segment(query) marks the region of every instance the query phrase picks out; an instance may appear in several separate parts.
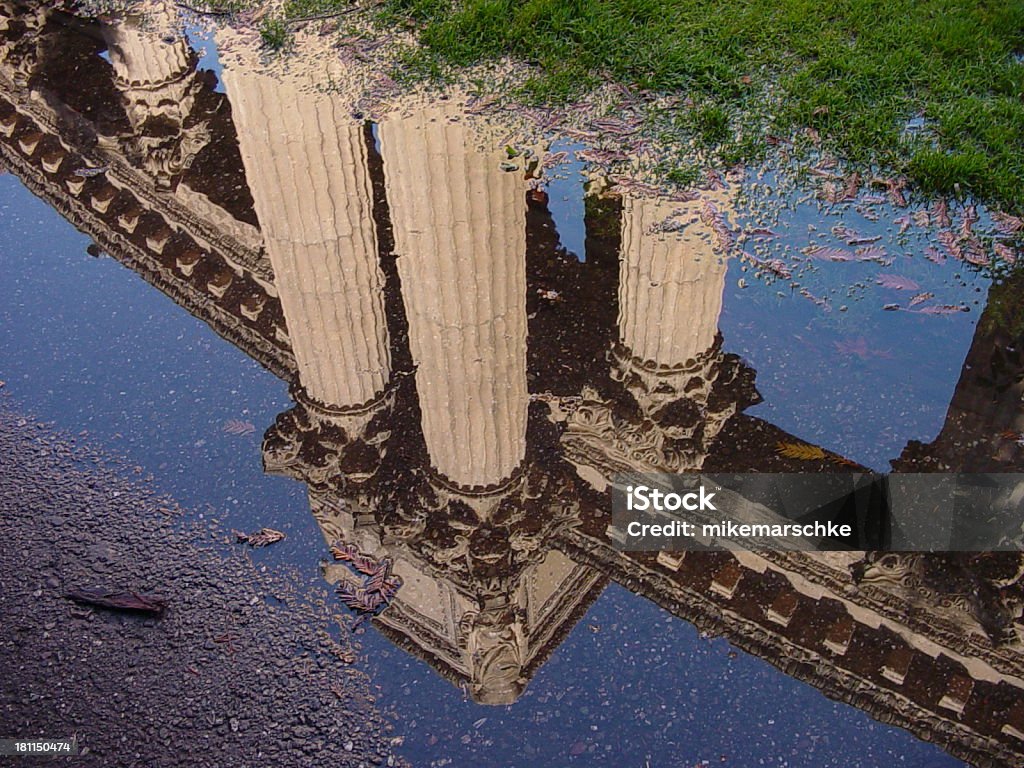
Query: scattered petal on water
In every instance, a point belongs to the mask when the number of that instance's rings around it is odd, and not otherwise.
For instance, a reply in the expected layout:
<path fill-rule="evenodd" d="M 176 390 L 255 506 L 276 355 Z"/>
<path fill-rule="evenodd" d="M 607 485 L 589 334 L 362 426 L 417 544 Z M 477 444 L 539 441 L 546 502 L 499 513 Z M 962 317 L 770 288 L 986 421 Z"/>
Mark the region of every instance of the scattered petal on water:
<path fill-rule="evenodd" d="M 915 291 L 920 289 L 920 285 L 913 280 L 904 276 L 890 273 L 880 273 L 876 279 L 876 283 L 883 287 L 896 290 L 911 290 Z"/>
<path fill-rule="evenodd" d="M 235 419 L 231 419 L 224 422 L 223 431 L 228 434 L 240 436 L 248 435 L 254 433 L 255 427 L 251 422 Z"/>

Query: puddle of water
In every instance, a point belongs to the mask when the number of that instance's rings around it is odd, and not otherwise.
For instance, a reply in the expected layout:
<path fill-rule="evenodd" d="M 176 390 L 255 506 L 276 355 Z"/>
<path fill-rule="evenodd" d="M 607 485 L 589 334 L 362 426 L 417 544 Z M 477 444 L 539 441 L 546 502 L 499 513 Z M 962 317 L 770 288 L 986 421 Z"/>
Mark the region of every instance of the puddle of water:
<path fill-rule="evenodd" d="M 757 385 L 765 401 L 748 411 L 812 443 L 828 446 L 850 459 L 884 473 L 910 440 L 929 441 L 941 428 L 989 291 L 990 278 L 971 265 L 933 255 L 935 233 L 915 228 L 903 234 L 893 222 L 906 213 L 885 202 L 824 207 L 811 196 L 794 192 L 781 207 L 777 195 L 754 192 L 747 208 L 739 214 L 749 232 L 768 228 L 781 236 L 754 236 L 748 249 L 761 263 L 779 259 L 793 275 L 789 281 L 762 269 L 762 280 L 751 277 L 754 266 L 735 261 L 730 268 L 720 326 L 730 349 L 744 357 L 757 372 Z M 812 248 L 835 249 L 841 261 L 819 260 L 806 254 Z M 939 306 L 965 310 L 931 315 L 919 310 Z M 763 184 L 775 190 L 778 181 L 769 174 Z M 858 262 L 858 252 L 876 257 Z"/>
<path fill-rule="evenodd" d="M 500 145 L 488 147 L 445 105 L 406 109 L 364 126 L 342 98 L 242 68 L 220 70 L 213 37 L 191 36 L 217 74 L 216 87 L 185 43 L 167 43 L 166 72 L 137 72 L 110 51 L 154 43 L 129 22 L 110 22 L 86 39 L 54 18 L 9 23 L 0 81 L 0 152 L 13 174 L 0 179 L 0 370 L 14 396 L 48 419 L 121 450 L 175 496 L 238 529 L 279 528 L 289 539 L 255 555 L 269 564 L 298 563 L 313 581 L 355 583 L 360 572 L 330 560 L 328 545 L 340 539 L 379 561 L 390 557 L 402 582 L 390 606 L 360 633 L 364 657 L 415 765 L 542 764 L 775 765 L 958 764 L 921 737 L 942 723 L 950 751 L 962 756 L 1009 755 L 1024 672 L 1019 646 L 993 648 L 976 618 L 932 590 L 907 603 L 893 576 L 874 592 L 855 588 L 849 569 L 859 555 L 736 558 L 722 553 L 677 560 L 616 554 L 607 537 L 605 482 L 618 469 L 829 470 L 834 459 L 802 462 L 779 455 L 779 443 L 811 443 L 846 461 L 877 469 L 973 461 L 972 469 L 1017 469 L 1020 447 L 997 433 L 1018 428 L 1010 400 L 1021 369 L 1010 356 L 994 364 L 990 348 L 1013 349 L 992 308 L 1011 303 L 1013 280 L 1001 286 L 962 262 L 928 257 L 936 235 L 922 227 L 899 233 L 897 209 L 869 197 L 827 209 L 769 176 L 770 196 L 707 193 L 697 202 L 583 187 L 583 164 L 570 157 L 539 191 Z M 132 98 L 145 76 L 174 91 L 175 101 Z M 736 249 L 721 246 L 722 227 L 742 237 Z M 89 90 L 55 76 L 71 67 Z M 946 305 L 968 309 L 936 315 L 919 310 Z M 557 142 L 546 151 L 576 153 L 577 145 Z M 1011 379 L 1006 396 L 987 375 Z M 91 240 L 108 256 L 86 255 Z"/>
<path fill-rule="evenodd" d="M 194 26 L 186 28 L 186 37 L 189 41 L 198 58 L 196 69 L 200 71 L 207 71 L 217 77 L 212 89 L 218 93 L 224 93 L 225 89 L 221 78 L 222 68 L 216 43 L 213 37 L 213 31 L 211 27 Z"/>
<path fill-rule="evenodd" d="M 570 159 L 563 164 L 559 165 L 555 173 L 550 174 L 546 189 L 548 197 L 547 207 L 555 226 L 561 246 L 580 261 L 586 261 L 585 198 L 585 163 L 575 158 L 576 152 L 586 148 L 577 142 L 561 140 L 551 141 L 550 154 L 566 152 Z"/>

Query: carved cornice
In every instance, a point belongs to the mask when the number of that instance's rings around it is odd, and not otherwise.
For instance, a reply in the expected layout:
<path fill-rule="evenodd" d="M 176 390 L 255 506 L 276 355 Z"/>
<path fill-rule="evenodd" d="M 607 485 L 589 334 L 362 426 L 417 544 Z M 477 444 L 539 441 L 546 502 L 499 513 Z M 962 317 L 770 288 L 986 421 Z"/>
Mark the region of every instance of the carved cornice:
<path fill-rule="evenodd" d="M 157 185 L 149 175 L 134 167 L 117 152 L 98 148 L 89 149 L 79 146 L 73 138 L 62 135 L 61 123 L 44 99 L 33 99 L 0 67 L 0 88 L 18 111 L 27 116 L 44 132 L 60 138 L 62 143 L 80 155 L 90 167 L 107 167 L 106 176 L 115 187 L 130 189 L 145 207 L 158 211 L 177 226 L 185 230 L 206 247 L 221 254 L 229 262 L 248 272 L 265 286 L 274 282 L 273 270 L 262 249 L 256 250 L 241 242 L 216 224 L 205 220 Z M 116 143 L 121 143 L 118 137 L 110 137 Z"/>
<path fill-rule="evenodd" d="M 310 399 L 301 387 L 295 386 L 291 392 L 298 403 L 295 407 L 279 415 L 264 437 L 262 448 L 264 468 L 268 473 L 285 475 L 304 482 L 312 488 L 331 489 L 343 496 L 361 494 L 365 496 L 364 503 L 376 505 L 382 490 L 376 490 L 374 481 L 386 453 L 386 442 L 391 433 L 386 426 L 395 398 L 394 387 L 388 387 L 369 402 L 347 407 L 328 406 Z"/>
<path fill-rule="evenodd" d="M 479 602 L 501 603 L 528 568 L 544 559 L 548 548 L 545 543 L 558 531 L 577 523 L 581 506 L 573 493 L 554 478 L 536 469 L 522 474 L 499 492 L 488 496 L 465 496 L 433 481 L 429 475 L 424 475 L 406 492 L 390 497 L 379 519 L 384 540 L 394 546 L 399 546 L 430 575 L 457 584 L 466 595 Z"/>
<path fill-rule="evenodd" d="M 1024 689 L 1024 660 L 1019 641 L 1002 646 L 995 645 L 962 601 L 941 596 L 934 590 L 923 585 L 919 578 L 909 577 L 902 586 L 897 577 L 854 583 L 851 574 L 841 572 L 811 554 L 796 552 L 758 552 L 759 556 L 783 573 L 790 573 L 831 592 L 841 599 L 871 611 L 895 626 L 904 626 L 909 634 L 929 639 L 962 659 L 979 659 L 998 673 L 1005 675 Z"/>
<path fill-rule="evenodd" d="M 613 365 L 612 376 L 630 395 L 627 403 L 600 396 L 595 389 L 586 386 L 580 398 L 565 409 L 568 413 L 562 441 L 567 457 L 575 463 L 593 467 L 607 479 L 616 474 L 664 472 L 676 473 L 700 469 L 714 440 L 731 417 L 760 399 L 753 385 L 753 373 L 734 355 L 722 353 L 719 333 L 712 347 L 700 355 L 678 366 L 666 367 L 638 359 L 618 344 L 608 353 Z"/>

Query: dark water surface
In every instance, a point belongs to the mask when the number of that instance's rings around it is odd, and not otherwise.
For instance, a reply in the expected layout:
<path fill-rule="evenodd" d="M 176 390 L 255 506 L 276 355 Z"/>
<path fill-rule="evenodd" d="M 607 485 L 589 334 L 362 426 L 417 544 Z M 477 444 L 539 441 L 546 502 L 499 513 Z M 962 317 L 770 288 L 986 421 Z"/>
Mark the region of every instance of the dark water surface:
<path fill-rule="evenodd" d="M 7 16 L 0 86 L 0 275 L 0 378 L 17 401 L 59 427 L 122 453 L 180 501 L 237 529 L 279 528 L 288 539 L 254 555 L 268 564 L 298 564 L 311 580 L 361 584 L 361 575 L 330 559 L 329 544 L 345 541 L 378 561 L 390 557 L 403 582 L 391 606 L 369 623 L 337 606 L 360 637 L 366 665 L 413 765 L 864 766 L 996 764 L 1021 751 L 1023 660 L 1013 622 L 993 619 L 964 597 L 986 578 L 965 567 L 943 588 L 920 560 L 869 567 L 870 584 L 852 579 L 862 553 L 766 557 L 692 554 L 680 562 L 616 553 L 607 538 L 606 480 L 616 471 L 888 469 L 1018 471 L 1022 365 L 1016 353 L 1017 278 L 993 281 L 992 270 L 940 255 L 940 227 L 899 228 L 900 209 L 870 193 L 836 206 L 771 175 L 688 202 L 584 186 L 583 163 L 571 159 L 550 169 L 544 193 L 516 170 L 502 170 L 504 145 L 482 146 L 445 105 L 412 106 L 373 125 L 354 118 L 345 98 L 240 67 L 220 72 L 213 36 L 184 38 L 136 20 L 75 20 L 37 7 Z M 853 260 L 806 250 L 878 248 Z M 586 147 L 561 140 L 548 153 Z M 716 241 L 724 226 L 739 243 Z"/>

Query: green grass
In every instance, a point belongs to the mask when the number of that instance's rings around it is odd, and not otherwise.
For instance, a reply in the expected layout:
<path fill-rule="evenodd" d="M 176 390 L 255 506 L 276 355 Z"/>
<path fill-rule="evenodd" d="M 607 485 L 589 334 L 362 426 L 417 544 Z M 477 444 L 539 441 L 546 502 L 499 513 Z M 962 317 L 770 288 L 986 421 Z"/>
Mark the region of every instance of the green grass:
<path fill-rule="evenodd" d="M 284 21 L 278 18 L 268 18 L 263 21 L 259 28 L 260 35 L 263 45 L 273 50 L 281 50 L 288 44 L 290 37 L 287 27 Z"/>
<path fill-rule="evenodd" d="M 283 7 L 284 18 L 292 19 L 316 16 L 347 11 L 353 7 L 351 0 L 286 0 Z"/>
<path fill-rule="evenodd" d="M 1018 211 L 1024 206 L 1024 64 L 1024 0 L 969 2 L 953 0 L 729 0 L 461 0 L 387 0 L 379 20 L 384 25 L 405 24 L 415 29 L 422 47 L 409 53 L 406 63 L 417 76 L 434 76 L 508 54 L 537 66 L 538 74 L 523 84 L 521 95 L 535 101 L 568 100 L 609 78 L 634 87 L 687 95 L 696 106 L 671 118 L 672 133 L 723 161 L 749 159 L 763 151 L 765 132 L 793 138 L 804 128 L 815 128 L 825 145 L 856 165 L 908 173 L 926 191 L 962 190 Z M 908 118 L 923 115 L 927 129 L 912 135 L 904 130 Z"/>

